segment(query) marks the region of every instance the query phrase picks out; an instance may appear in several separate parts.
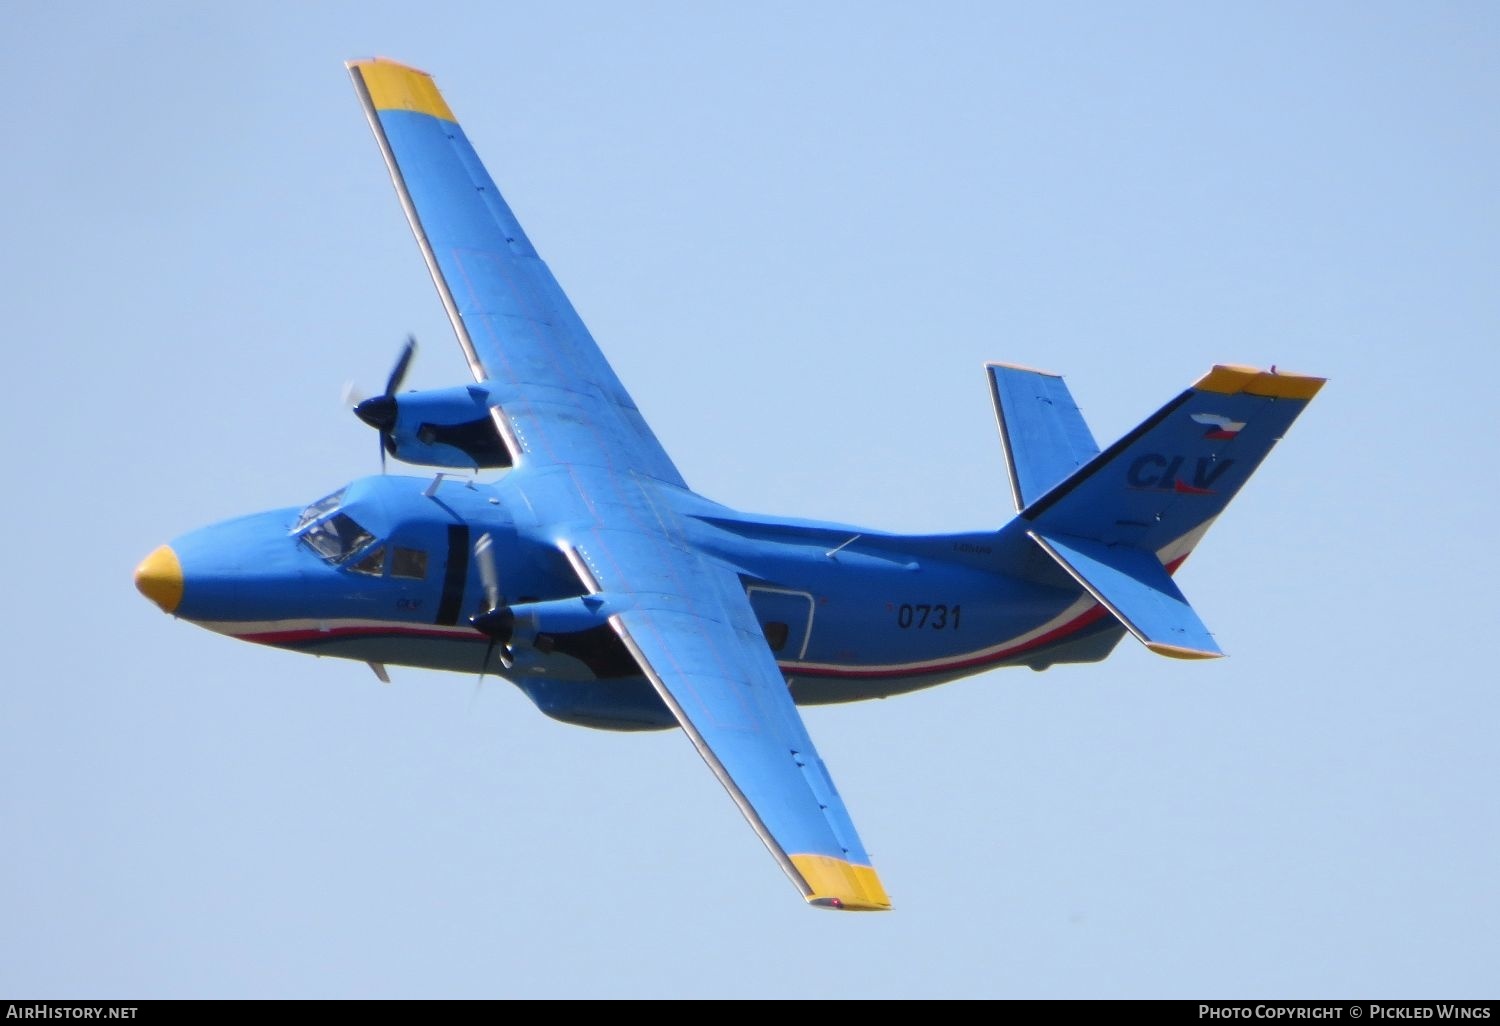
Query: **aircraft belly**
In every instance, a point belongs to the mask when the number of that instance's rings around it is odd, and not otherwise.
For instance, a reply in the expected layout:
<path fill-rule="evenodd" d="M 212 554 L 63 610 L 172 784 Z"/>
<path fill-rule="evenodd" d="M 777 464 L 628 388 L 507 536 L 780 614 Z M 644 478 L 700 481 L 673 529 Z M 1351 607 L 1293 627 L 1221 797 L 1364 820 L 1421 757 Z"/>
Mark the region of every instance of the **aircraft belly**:
<path fill-rule="evenodd" d="M 886 674 L 873 667 L 849 666 L 821 668 L 823 675 L 817 676 L 786 669 L 794 700 L 800 705 L 836 704 L 880 699 L 941 685 L 988 670 L 1025 667 L 1040 671 L 1057 664 L 1095 662 L 1105 658 L 1127 633 L 1116 621 L 1104 614 L 1093 617 L 1067 638 L 1011 655 L 1003 655 L 990 661 L 956 660 L 953 668 L 930 671 Z"/>
<path fill-rule="evenodd" d="M 577 655 L 555 650 L 546 654 L 521 652 L 512 668 L 504 669 L 492 653 L 488 675 L 515 684 L 545 715 L 570 724 L 614 731 L 660 730 L 675 727 L 677 722 L 648 681 L 637 673 L 623 673 L 599 654 L 595 645 L 573 641 Z M 386 634 L 373 624 L 352 628 L 348 625 L 324 624 L 324 630 L 313 624 L 241 623 L 237 624 L 204 624 L 212 629 L 263 644 L 314 655 L 399 666 L 477 674 L 488 647 L 486 640 L 469 632 L 455 636 L 418 637 L 410 624 L 388 624 Z M 610 675 L 597 676 L 590 662 Z"/>

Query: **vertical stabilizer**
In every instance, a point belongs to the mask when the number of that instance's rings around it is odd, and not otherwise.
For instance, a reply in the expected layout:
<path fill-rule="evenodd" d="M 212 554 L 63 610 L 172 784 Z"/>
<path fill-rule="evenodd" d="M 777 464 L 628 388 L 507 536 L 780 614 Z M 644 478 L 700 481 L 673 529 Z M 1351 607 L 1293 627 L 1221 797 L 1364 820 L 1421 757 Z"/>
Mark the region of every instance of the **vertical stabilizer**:
<path fill-rule="evenodd" d="M 1218 365 L 1119 440 L 1024 508 L 1020 516 L 1043 534 L 1071 536 L 1162 553 L 1180 539 L 1193 538 L 1221 513 L 1324 384 L 1323 378 Z"/>
<path fill-rule="evenodd" d="M 1325 379 L 1232 366 L 1217 366 L 1110 447 L 1027 503 L 1020 516 L 1030 537 L 1149 649 L 1178 658 L 1212 658 L 1223 654 L 1170 576 L 1323 386 Z"/>

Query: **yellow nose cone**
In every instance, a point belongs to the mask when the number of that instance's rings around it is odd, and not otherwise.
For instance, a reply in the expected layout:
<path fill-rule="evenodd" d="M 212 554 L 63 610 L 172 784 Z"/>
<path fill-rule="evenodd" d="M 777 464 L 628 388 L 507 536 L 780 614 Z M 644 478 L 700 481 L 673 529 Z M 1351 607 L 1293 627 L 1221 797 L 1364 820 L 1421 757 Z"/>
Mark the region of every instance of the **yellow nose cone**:
<path fill-rule="evenodd" d="M 135 585 L 140 592 L 167 613 L 174 613 L 180 602 L 183 594 L 183 578 L 180 562 L 176 553 L 170 546 L 162 545 L 149 554 L 137 567 L 134 577 Z"/>

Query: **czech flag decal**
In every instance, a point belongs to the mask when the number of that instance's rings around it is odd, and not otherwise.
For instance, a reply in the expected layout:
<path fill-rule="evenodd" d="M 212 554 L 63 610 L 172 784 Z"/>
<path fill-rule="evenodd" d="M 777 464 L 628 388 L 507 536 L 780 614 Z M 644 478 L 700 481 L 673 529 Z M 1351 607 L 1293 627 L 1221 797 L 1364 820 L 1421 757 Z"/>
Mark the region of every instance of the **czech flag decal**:
<path fill-rule="evenodd" d="M 1206 413 L 1191 414 L 1191 419 L 1197 423 L 1208 427 L 1204 437 L 1210 439 L 1233 439 L 1245 426 L 1245 422 L 1235 422 L 1221 415 Z"/>

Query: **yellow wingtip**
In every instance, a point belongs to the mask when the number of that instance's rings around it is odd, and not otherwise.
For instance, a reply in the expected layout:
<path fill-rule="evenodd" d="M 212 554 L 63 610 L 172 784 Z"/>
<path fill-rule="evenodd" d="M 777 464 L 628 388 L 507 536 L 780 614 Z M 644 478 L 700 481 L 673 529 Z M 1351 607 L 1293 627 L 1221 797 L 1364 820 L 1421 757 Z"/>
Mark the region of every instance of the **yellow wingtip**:
<path fill-rule="evenodd" d="M 824 855 L 801 854 L 790 856 L 791 861 L 810 889 L 805 900 L 819 907 L 850 911 L 886 911 L 891 909 L 891 902 L 873 868 Z"/>
<path fill-rule="evenodd" d="M 345 66 L 352 72 L 358 71 L 376 111 L 403 110 L 421 113 L 452 122 L 456 120 L 429 73 L 389 58 L 375 57 L 348 61 Z"/>

